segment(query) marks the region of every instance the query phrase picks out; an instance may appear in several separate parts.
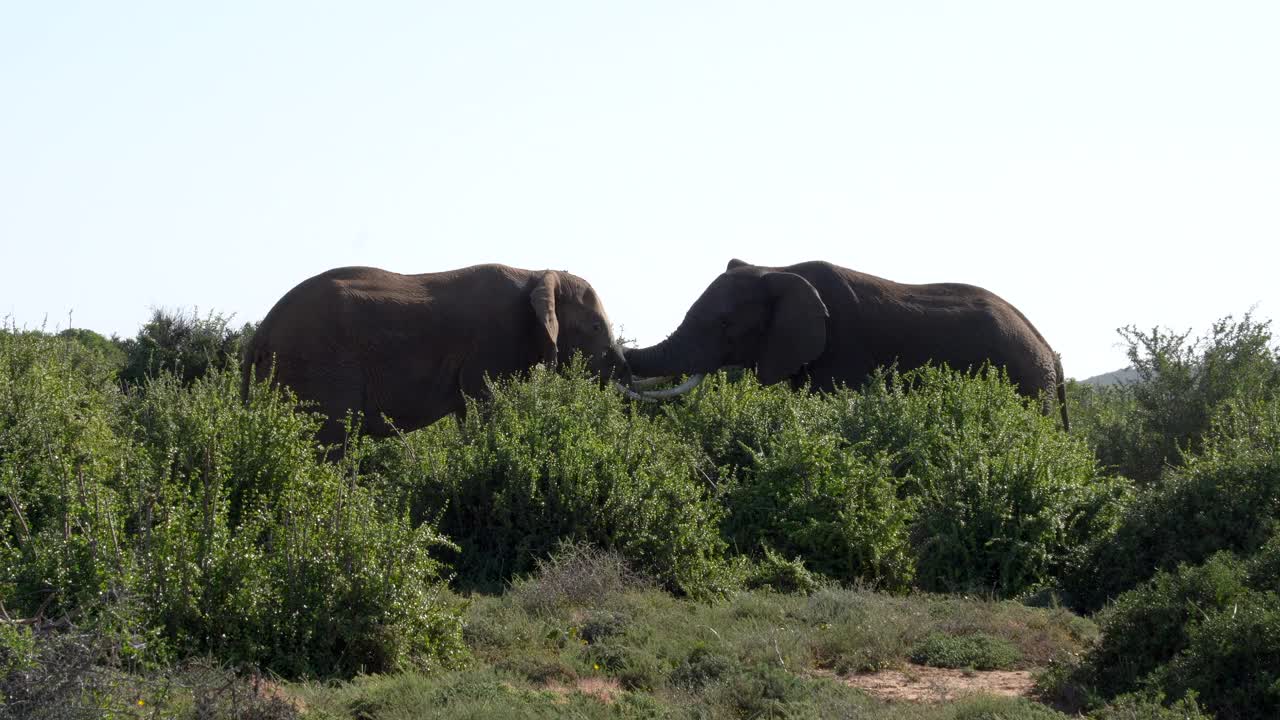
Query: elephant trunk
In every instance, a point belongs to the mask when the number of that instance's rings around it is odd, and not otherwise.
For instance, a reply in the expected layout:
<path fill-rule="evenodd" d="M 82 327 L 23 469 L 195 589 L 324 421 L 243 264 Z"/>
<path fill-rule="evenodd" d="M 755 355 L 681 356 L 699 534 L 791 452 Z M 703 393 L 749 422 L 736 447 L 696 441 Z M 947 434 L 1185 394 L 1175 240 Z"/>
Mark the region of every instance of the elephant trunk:
<path fill-rule="evenodd" d="M 686 393 L 698 386 L 706 373 L 716 370 L 718 365 L 694 332 L 684 323 L 668 338 L 657 345 L 627 351 L 626 358 L 635 378 L 628 396 L 638 400 L 653 401 L 677 397 Z M 676 375 L 689 375 L 688 380 L 677 387 L 661 390 L 652 388 Z"/>
<path fill-rule="evenodd" d="M 632 372 L 626 360 L 626 348 L 614 342 L 605 352 L 606 358 L 606 372 L 601 374 L 604 381 L 612 380 L 628 387 L 632 385 Z"/>
<path fill-rule="evenodd" d="M 698 339 L 683 324 L 678 330 L 665 340 L 653 346 L 626 350 L 626 359 L 634 378 L 650 378 L 660 376 L 689 375 L 714 371 L 718 364 L 700 356 Z"/>

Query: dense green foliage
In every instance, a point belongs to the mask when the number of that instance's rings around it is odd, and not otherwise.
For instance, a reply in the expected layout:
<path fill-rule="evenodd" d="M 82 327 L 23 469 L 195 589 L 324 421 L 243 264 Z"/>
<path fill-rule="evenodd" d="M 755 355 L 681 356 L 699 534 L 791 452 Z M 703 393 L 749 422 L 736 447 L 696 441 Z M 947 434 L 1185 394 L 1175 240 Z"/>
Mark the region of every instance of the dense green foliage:
<path fill-rule="evenodd" d="M 989 368 L 973 378 L 942 368 L 926 367 L 909 373 L 876 377 L 863 391 L 834 398 L 836 412 L 833 422 L 844 436 L 864 447 L 891 455 L 901 484 L 899 494 L 917 501 L 912 531 L 919 587 L 942 591 L 981 589 L 1009 596 L 1048 584 L 1077 562 L 1086 541 L 1112 523 L 1112 508 L 1128 487 L 1123 481 L 1101 477 L 1089 446 L 1062 432 L 1055 417 L 1042 415 L 1038 405 L 1015 394 L 1005 375 Z"/>
<path fill-rule="evenodd" d="M 155 309 L 136 337 L 117 342 L 125 356 L 125 362 L 119 373 L 121 380 L 134 385 L 167 372 L 173 374 L 187 384 L 213 370 L 223 370 L 235 365 L 241 349 L 253 333 L 254 326 L 247 324 L 238 329 L 232 328 L 230 318 L 212 312 L 201 318 L 197 311 Z"/>
<path fill-rule="evenodd" d="M 323 461 L 310 440 L 316 422 L 279 391 L 256 386 L 244 402 L 238 394 L 234 356 L 225 350 L 198 375 L 182 370 L 183 337 L 227 337 L 221 320 L 191 327 L 154 320 L 142 332 L 168 354 L 128 393 L 117 358 L 81 337 L 5 334 L 3 479 L 9 510 L 3 514 L 4 593 L 10 607 L 49 614 L 93 607 L 104 597 L 127 594 L 177 652 L 211 651 L 297 673 L 395 666 L 445 630 L 445 619 L 418 609 L 434 607 L 431 580 L 441 572 L 426 548 L 448 553 L 464 586 L 493 586 L 532 569 L 558 542 L 573 540 L 616 551 L 641 573 L 681 592 L 707 597 L 762 576 L 752 563 L 795 557 L 801 583 L 810 571 L 840 581 L 872 581 L 894 590 L 908 589 L 919 567 L 924 588 L 986 588 L 1010 595 L 1050 582 L 1076 552 L 1100 484 L 1086 448 L 1059 432 L 994 372 L 972 380 L 939 368 L 880 378 L 868 389 L 823 396 L 762 387 L 751 377 L 714 379 L 698 397 L 672 407 L 636 408 L 597 386 L 582 368 L 496 383 L 487 402 L 473 403 L 465 417 L 381 443 L 352 439 L 340 464 Z"/>
<path fill-rule="evenodd" d="M 1177 332 L 1155 328 L 1148 333 L 1131 326 L 1119 331 L 1128 348 L 1127 353 L 1138 378 L 1136 382 L 1100 388 L 1073 385 L 1071 407 L 1073 423 L 1089 440 L 1105 466 L 1144 485 L 1157 482 L 1166 466 L 1180 466 L 1186 458 L 1200 452 L 1213 420 L 1228 403 L 1252 403 L 1275 397 L 1280 387 L 1280 351 L 1276 348 L 1269 321 L 1257 321 L 1247 312 L 1239 321 L 1229 316 L 1215 322 L 1206 335 L 1191 340 L 1191 331 Z"/>
<path fill-rule="evenodd" d="M 723 545 L 716 530 L 720 510 L 707 493 L 699 472 L 701 458 L 695 447 L 652 418 L 629 413 L 626 402 L 616 393 L 601 390 L 580 364 L 564 375 L 536 367 L 528 380 L 503 380 L 494 385 L 489 403 L 471 403 L 464 420 L 446 419 L 427 429 L 383 444 L 370 465 L 404 492 L 417 517 L 438 518 L 439 528 L 461 547 L 455 563 L 463 584 L 491 588 L 529 570 L 559 542 L 573 539 L 616 551 L 635 567 L 674 590 L 705 596 L 720 590 Z"/>
<path fill-rule="evenodd" d="M 911 660 L 919 664 L 947 668 L 971 668 L 977 670 L 1005 669 L 1011 667 L 1021 659 L 1021 654 L 1013 644 L 1006 640 L 982 633 L 958 636 L 941 633 L 933 633 L 928 636 L 912 650 Z"/>
<path fill-rule="evenodd" d="M 1162 572 L 1143 585 L 1120 596 L 1102 615 L 1103 640 L 1083 668 L 1089 686 L 1104 697 L 1133 692 L 1153 693 L 1176 699 L 1195 692 L 1206 708 L 1220 718 L 1275 717 L 1280 711 L 1280 600 L 1271 571 L 1280 540 L 1273 540 L 1266 552 L 1247 564 L 1229 553 L 1219 553 L 1200 566 L 1183 565 L 1175 572 Z"/>
<path fill-rule="evenodd" d="M 1229 555 L 1219 556 L 1202 566 L 1185 567 L 1174 573 L 1161 573 L 1144 586 L 1121 595 L 1102 617 L 1104 637 L 1090 658 L 1094 687 L 1105 696 L 1140 690 L 1141 682 L 1187 647 L 1189 625 L 1208 613 L 1214 613 L 1233 607 L 1247 591 L 1239 562 Z"/>
<path fill-rule="evenodd" d="M 1063 576 L 1068 595 L 1081 610 L 1102 609 L 1103 641 L 1088 657 L 1076 680 L 1094 703 L 1140 696 L 1176 705 L 1193 696 L 1218 718 L 1271 717 L 1280 711 L 1280 541 L 1276 535 L 1280 514 L 1280 361 L 1268 323 L 1245 317 L 1220 319 L 1204 337 L 1189 342 L 1189 333 L 1121 331 L 1139 379 L 1128 385 L 1105 388 L 1072 387 L 1073 413 L 1079 433 L 1088 438 L 1104 464 L 1136 478 L 1139 489 L 1115 508 L 1117 520 L 1090 542 L 1082 562 Z"/>
<path fill-rule="evenodd" d="M 125 624 L 160 633 L 147 651 L 213 652 L 228 660 L 258 663 L 288 673 L 340 673 L 448 661 L 459 650 L 457 618 L 440 598 L 442 568 L 428 552 L 445 542 L 429 524 L 411 526 L 403 513 L 357 478 L 358 450 L 341 466 L 322 461 L 314 446 L 315 419 L 294 410 L 295 400 L 278 390 L 256 387 L 242 403 L 235 368 L 211 372 L 184 387 L 177 377 L 166 373 L 128 394 L 122 392 L 109 362 L 94 363 L 73 340 L 32 335 L 0 334 L 0 586 L 0 598 L 10 613 L 51 618 L 69 615 L 89 624 Z"/>
<path fill-rule="evenodd" d="M 496 381 L 486 402 L 472 402 L 466 415 L 370 447 L 360 472 L 406 505 L 415 521 L 429 518 L 462 549 L 454 559 L 461 587 L 493 588 L 526 571 L 561 541 L 585 542 L 620 553 L 633 567 L 671 589 L 700 596 L 718 594 L 738 583 L 769 584 L 750 564 L 771 562 L 771 552 L 831 580 L 872 582 L 887 589 L 977 589 L 1009 596 L 1050 584 L 1081 556 L 1087 539 L 1110 521 L 1106 504 L 1122 492 L 1124 484 L 1098 477 L 1091 453 L 1023 399 L 994 370 L 976 379 L 938 368 L 882 377 L 867 390 L 818 395 L 759 385 L 752 376 L 711 378 L 695 398 L 665 407 L 634 406 L 596 384 L 579 364 L 559 374 L 536 368 L 527 379 Z"/>
<path fill-rule="evenodd" d="M 764 547 L 805 561 L 806 566 L 835 579 L 873 581 L 888 589 L 983 590 L 1009 596 L 1045 585 L 1078 561 L 1087 540 L 1112 522 L 1111 507 L 1127 486 L 1122 482 L 1100 477 L 1092 454 L 1086 444 L 1061 432 L 1055 420 L 1015 393 L 1005 377 L 990 369 L 973 378 L 944 368 L 923 368 L 907 373 L 878 374 L 865 388 L 826 395 L 797 393 L 781 386 L 761 387 L 750 374 L 733 382 L 723 375 L 708 380 L 696 398 L 666 410 L 675 430 L 701 444 L 714 468 L 712 489 L 727 507 L 722 532 L 735 550 L 758 557 Z"/>
<path fill-rule="evenodd" d="M 1107 600 L 1149 578 L 1158 570 L 1172 570 L 1182 563 L 1199 563 L 1222 549 L 1251 555 L 1267 540 L 1274 524 L 1280 520 L 1280 397 L 1265 401 L 1226 403 L 1203 441 L 1202 452 L 1188 457 L 1182 466 L 1168 470 L 1160 481 L 1141 490 L 1124 508 L 1113 532 L 1100 534 L 1090 546 L 1089 559 L 1068 582 L 1080 606 L 1096 610 Z"/>
<path fill-rule="evenodd" d="M 15 689 L 57 664 L 50 652 L 79 637 L 105 637 L 111 667 L 130 674 L 149 663 L 202 655 L 297 676 L 348 676 L 361 672 L 491 662 L 495 676 L 455 671 L 429 691 L 542 708 L 521 686 L 607 677 L 628 695 L 615 714 L 653 717 L 691 697 L 714 715 L 821 714 L 851 707 L 848 693 L 793 671 L 801 666 L 840 672 L 873 670 L 904 661 L 978 667 L 1058 663 L 1047 685 L 1100 717 L 1256 717 L 1280 712 L 1280 361 L 1266 321 L 1223 319 L 1205 336 L 1124 328 L 1138 380 L 1113 388 L 1070 387 L 1075 432 L 1067 434 L 993 368 L 970 375 L 936 367 L 878 373 L 864 386 L 822 395 L 761 384 L 749 373 L 715 375 L 682 401 L 635 405 L 599 385 L 580 365 L 498 381 L 460 417 L 382 441 L 350 434 L 339 460 L 313 442 L 317 420 L 284 391 L 257 384 L 241 398 L 237 356 L 245 334 L 217 315 L 157 313 L 134 339 L 120 341 L 85 331 L 0 333 L 0 612 L 90 634 L 32 634 L 0 617 L 0 670 Z M 1065 659 L 1012 636 L 999 622 L 922 622 L 901 595 L 923 590 L 1062 600 L 1099 616 L 1105 634 L 1090 651 L 1077 634 Z M 654 587 L 711 604 L 679 621 L 653 608 L 679 601 Z M 506 593 L 464 611 L 445 585 Z M 1035 706 L 975 707 L 971 715 L 1049 713 Z M 679 641 L 654 639 L 655 621 L 683 629 Z M 720 636 L 734 623 L 747 621 L 738 646 Z M 861 586 L 890 591 L 870 604 Z M 809 627 L 801 642 L 783 629 Z"/>
<path fill-rule="evenodd" d="M 779 552 L 803 558 L 807 567 L 829 577 L 847 580 L 863 578 L 895 591 L 908 588 L 913 570 L 908 530 L 912 504 L 897 497 L 897 482 L 891 474 L 888 459 L 882 456 L 865 457 L 853 452 L 833 436 L 797 422 L 771 438 L 739 481 L 727 486 L 722 496 L 729 513 L 723 528 L 727 539 L 738 549 L 777 548 Z"/>

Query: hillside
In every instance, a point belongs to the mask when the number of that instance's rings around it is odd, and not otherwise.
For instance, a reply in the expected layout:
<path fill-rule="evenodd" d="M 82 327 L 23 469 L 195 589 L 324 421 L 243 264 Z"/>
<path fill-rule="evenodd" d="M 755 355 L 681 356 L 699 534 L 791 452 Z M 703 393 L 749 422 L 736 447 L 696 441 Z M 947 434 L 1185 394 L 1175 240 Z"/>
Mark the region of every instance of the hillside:
<path fill-rule="evenodd" d="M 1132 367 L 1127 367 L 1121 369 L 1093 376 L 1080 381 L 1084 384 L 1099 387 L 1111 386 L 1131 383 L 1136 382 L 1139 378 L 1137 371 Z"/>

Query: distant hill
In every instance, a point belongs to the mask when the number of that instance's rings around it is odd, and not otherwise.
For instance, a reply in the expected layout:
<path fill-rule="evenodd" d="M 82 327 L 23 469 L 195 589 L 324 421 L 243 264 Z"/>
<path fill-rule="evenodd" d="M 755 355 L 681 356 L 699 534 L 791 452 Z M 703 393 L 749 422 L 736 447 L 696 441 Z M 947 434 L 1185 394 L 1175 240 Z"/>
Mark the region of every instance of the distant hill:
<path fill-rule="evenodd" d="M 1138 381 L 1139 377 L 1137 371 L 1131 367 L 1121 369 L 1087 378 L 1081 381 L 1082 383 L 1100 387 L 1131 383 Z"/>

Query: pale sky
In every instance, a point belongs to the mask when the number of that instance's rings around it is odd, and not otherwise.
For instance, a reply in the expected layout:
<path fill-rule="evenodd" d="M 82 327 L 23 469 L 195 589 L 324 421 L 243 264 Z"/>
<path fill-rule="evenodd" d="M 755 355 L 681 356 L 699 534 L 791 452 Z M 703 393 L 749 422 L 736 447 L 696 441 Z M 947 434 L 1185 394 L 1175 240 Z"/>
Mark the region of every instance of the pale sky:
<path fill-rule="evenodd" d="M 360 264 L 422 273 L 484 262 L 569 270 L 593 283 L 621 334 L 643 345 L 662 340 L 731 257 L 769 266 L 819 259 L 903 282 L 965 282 L 985 286 L 1019 307 L 1062 355 L 1067 375 L 1081 378 L 1126 365 L 1114 328 L 1129 324 L 1201 330 L 1226 313 L 1280 317 L 1280 2 L 689 2 L 75 2 L 0 0 L 0 316 L 23 328 L 74 326 L 133 336 L 153 306 L 201 308 L 257 321 L 293 284 L 331 267 Z"/>

